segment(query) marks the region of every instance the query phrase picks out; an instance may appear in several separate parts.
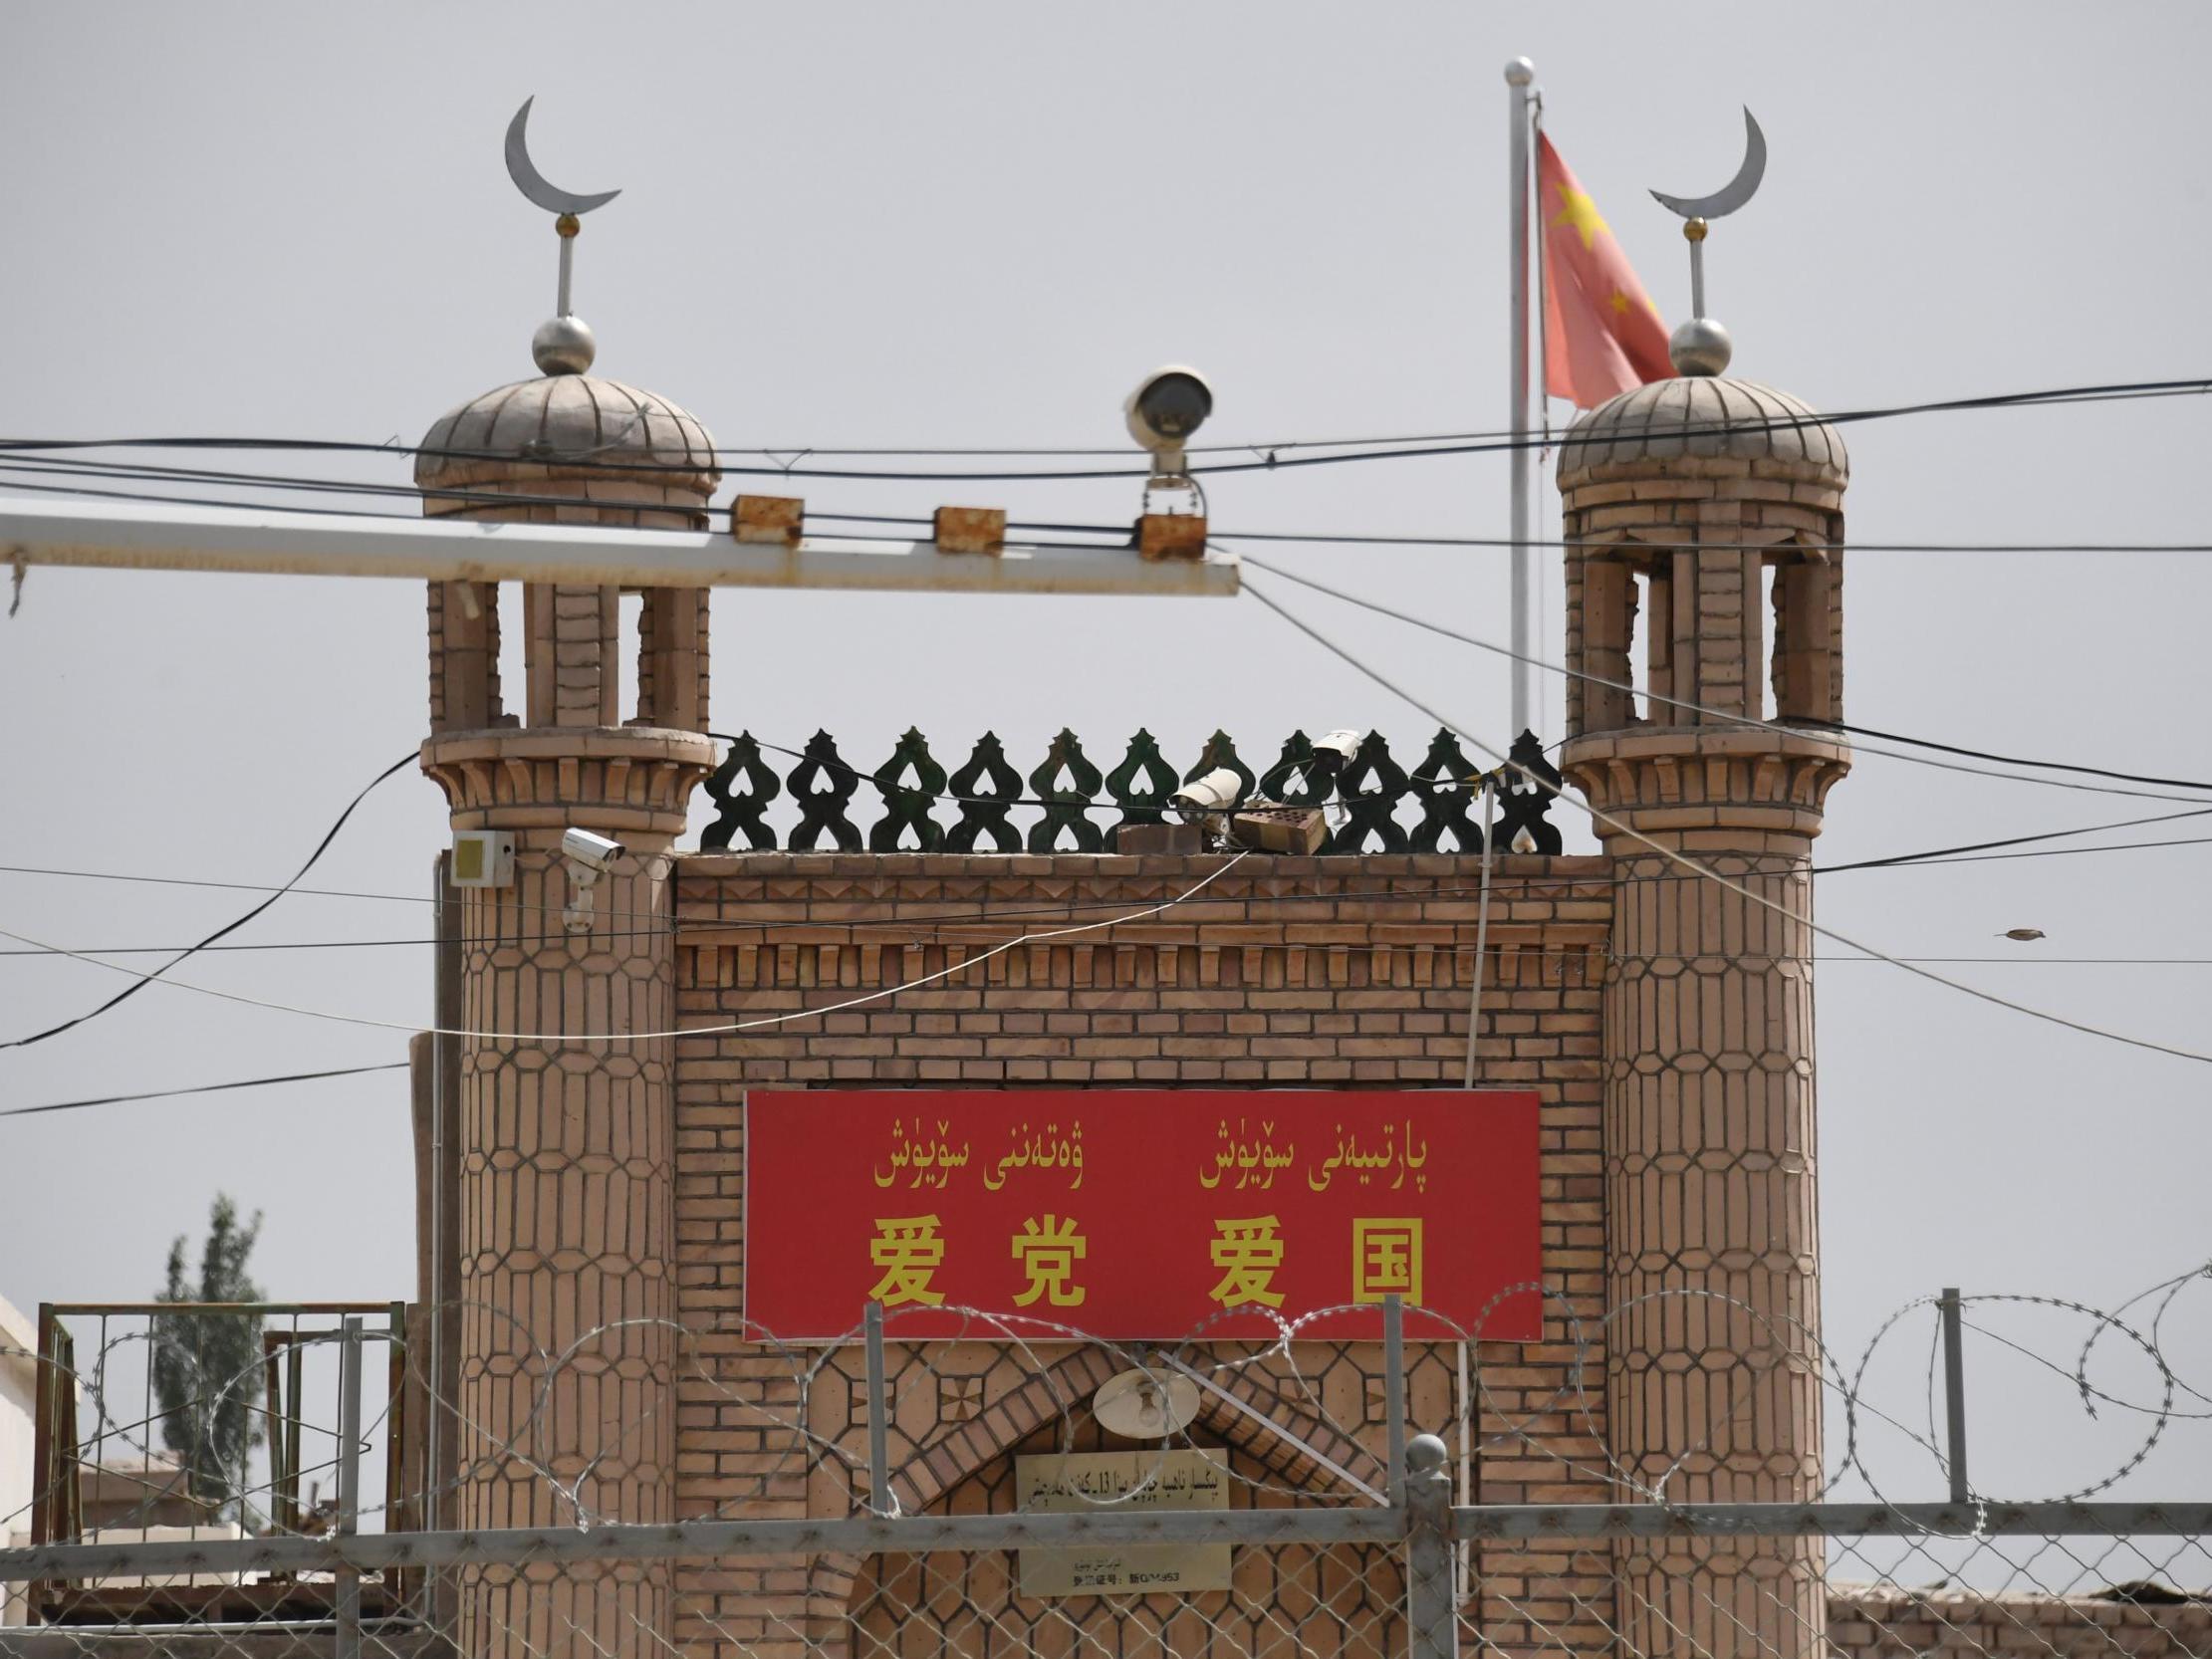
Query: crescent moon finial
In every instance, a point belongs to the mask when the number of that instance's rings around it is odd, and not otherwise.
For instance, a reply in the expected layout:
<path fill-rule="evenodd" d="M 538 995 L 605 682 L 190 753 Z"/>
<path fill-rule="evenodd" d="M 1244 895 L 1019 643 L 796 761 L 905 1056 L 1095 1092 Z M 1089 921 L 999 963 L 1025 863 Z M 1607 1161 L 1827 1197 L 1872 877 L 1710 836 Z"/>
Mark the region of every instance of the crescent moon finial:
<path fill-rule="evenodd" d="M 562 190 L 550 183 L 533 164 L 527 148 L 527 123 L 534 101 L 534 95 L 523 103 L 511 121 L 505 136 L 505 157 L 507 169 L 518 190 L 535 205 L 554 214 L 582 215 L 606 204 L 620 193 L 619 189 L 594 194 L 578 194 Z"/>
<path fill-rule="evenodd" d="M 1750 110 L 1745 107 L 1746 153 L 1735 177 L 1718 192 L 1702 197 L 1675 197 L 1653 189 L 1650 194 L 1664 207 L 1685 219 L 1684 234 L 1690 245 L 1692 316 L 1675 330 L 1669 340 L 1669 356 L 1678 374 L 1705 376 L 1722 374 L 1732 357 L 1732 343 L 1726 328 L 1705 314 L 1704 247 L 1710 221 L 1741 209 L 1755 194 L 1763 178 L 1767 156 L 1765 137 Z"/>
<path fill-rule="evenodd" d="M 525 100 L 508 126 L 505 139 L 505 162 L 516 187 L 533 204 L 556 215 L 555 225 L 560 247 L 556 316 L 541 326 L 533 338 L 533 358 L 546 374 L 580 374 L 589 369 L 596 356 L 596 342 L 590 327 L 573 313 L 571 298 L 575 243 L 581 229 L 580 217 L 619 195 L 618 190 L 587 195 L 564 191 L 551 184 L 534 166 L 527 150 L 527 123 L 535 96 Z"/>
<path fill-rule="evenodd" d="M 1719 191 L 1707 196 L 1693 198 L 1672 196 L 1653 189 L 1649 192 L 1661 205 L 1685 219 L 1711 220 L 1739 210 L 1753 197 L 1762 181 L 1767 159 L 1767 148 L 1762 129 L 1746 107 L 1743 112 L 1746 128 L 1746 153 L 1736 176 Z"/>

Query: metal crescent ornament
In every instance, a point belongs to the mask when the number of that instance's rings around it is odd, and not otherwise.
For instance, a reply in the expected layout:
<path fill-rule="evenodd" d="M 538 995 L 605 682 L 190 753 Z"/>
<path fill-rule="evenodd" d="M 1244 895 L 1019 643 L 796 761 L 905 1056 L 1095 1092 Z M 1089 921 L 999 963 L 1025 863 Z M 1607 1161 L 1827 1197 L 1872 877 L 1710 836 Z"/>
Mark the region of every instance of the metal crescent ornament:
<path fill-rule="evenodd" d="M 1653 189 L 1649 192 L 1661 205 L 1685 219 L 1714 219 L 1738 210 L 1752 198 L 1762 181 L 1767 159 L 1767 148 L 1762 130 L 1749 110 L 1745 107 L 1746 153 L 1738 173 L 1726 186 L 1711 195 L 1695 198 L 1671 196 Z"/>
<path fill-rule="evenodd" d="M 527 149 L 526 127 L 535 95 L 524 102 L 508 127 L 505 140 L 506 166 L 518 190 L 532 203 L 554 214 L 582 215 L 606 204 L 621 192 L 617 189 L 596 194 L 582 195 L 564 191 L 551 184 L 533 165 Z"/>

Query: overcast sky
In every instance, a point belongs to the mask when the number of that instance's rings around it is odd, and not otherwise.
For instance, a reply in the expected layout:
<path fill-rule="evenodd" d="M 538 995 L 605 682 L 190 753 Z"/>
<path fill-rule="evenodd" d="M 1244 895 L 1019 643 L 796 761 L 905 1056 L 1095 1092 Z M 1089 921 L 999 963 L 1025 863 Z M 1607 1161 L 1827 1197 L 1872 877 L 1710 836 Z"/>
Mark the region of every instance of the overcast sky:
<path fill-rule="evenodd" d="M 1671 322 L 1688 300 L 1679 225 L 1643 192 L 1707 192 L 1734 172 L 1748 104 L 1772 145 L 1765 187 L 1709 244 L 1710 308 L 1734 330 L 1737 371 L 1836 410 L 2030 388 L 2210 374 L 2203 7 L 2008 5 L 1482 6 L 9 7 L 0 17 L 0 432 L 24 437 L 205 434 L 412 441 L 449 405 L 531 371 L 528 338 L 553 305 L 555 238 L 502 171 L 501 130 L 530 94 L 537 162 L 569 189 L 623 188 L 581 238 L 576 303 L 601 338 L 600 370 L 684 403 L 727 445 L 1115 444 L 1127 388 L 1163 360 L 1202 365 L 1219 394 L 1211 439 L 1479 431 L 1505 419 L 1505 59 L 1536 60 L 1552 133 Z M 261 884 L 288 877 L 351 796 L 426 731 L 421 585 L 34 570 L 0 638 L 0 862 Z M 2205 1261 L 2212 1068 L 2036 1022 L 1867 962 L 1837 962 L 1819 976 L 1824 1246 L 1830 1338 L 1853 1355 L 1895 1305 L 1947 1284 L 2110 1304 Z M 823 727 L 867 768 L 914 722 L 949 767 L 990 727 L 1026 773 L 1065 723 L 1105 768 L 1141 724 L 1184 766 L 1216 725 L 1264 761 L 1292 728 L 1378 728 L 1410 766 L 1434 726 L 1252 602 L 722 593 L 714 598 L 715 725 L 796 746 Z M 411 1296 L 414 1253 L 404 1072 L 0 1122 L 0 1292 L 17 1304 L 151 1294 L 171 1235 L 199 1229 L 216 1188 L 267 1214 L 257 1272 L 277 1298 Z M 2212 555 L 1857 552 L 1846 589 L 1847 718 L 1992 751 L 2212 780 L 2204 641 Z M 1836 875 L 1820 883 L 1820 917 L 1849 935 L 2075 1021 L 2207 1051 L 2212 965 L 2110 966 L 2076 958 L 2212 958 L 2211 846 Z M 1851 425 L 1853 541 L 2203 540 L 2204 406 L 2181 399 Z M 0 1105 L 403 1059 L 403 1036 L 151 990 L 92 1027 L 0 1058 Z M 1834 794 L 1820 859 L 1834 862 L 2180 811 L 2178 803 L 1968 777 L 1868 756 Z M 1229 528 L 1502 535 L 1506 463 L 1477 455 L 1218 479 L 1212 519 Z M 2095 1478 L 2140 1425 L 2081 1420 L 2068 1383 L 1977 1337 L 1977 1464 L 2035 1497 Z M 79 948 L 185 943 L 246 907 L 251 893 L 1 874 L 0 927 Z M 428 953 L 403 945 L 202 956 L 184 978 L 393 1023 L 429 1019 Z M 1315 548 L 1272 555 L 1298 570 L 1502 641 L 1506 560 L 1493 551 Z M 1286 602 L 1488 740 L 1508 735 L 1500 661 L 1277 584 Z M 410 769 L 375 791 L 315 873 L 315 886 L 420 896 L 446 830 L 438 792 Z M 1134 514 L 1128 484 L 812 483 L 816 510 L 920 514 L 948 501 L 1091 523 Z M 421 939 L 424 904 L 294 896 L 237 938 L 262 943 Z M 0 1037 L 81 1013 L 122 982 L 80 963 L 0 957 Z M 1920 1404 L 1928 1325 L 1914 1314 L 1876 1365 L 1901 1410 Z M 407 461 L 231 455 L 208 463 L 406 482 Z M 2020 1306 L 1990 1310 L 1994 1329 L 2065 1355 L 2085 1330 Z M 2168 1319 L 2203 1386 L 2212 1287 L 2199 1282 Z M 2200 1424 L 2149 1483 L 2170 1497 L 2212 1474 Z M 1545 558 L 1543 650 L 1561 648 L 1559 566 Z M 1545 682 L 1541 733 L 1561 736 L 1558 682 Z M 1899 1454 L 1899 1485 L 1935 1486 Z"/>

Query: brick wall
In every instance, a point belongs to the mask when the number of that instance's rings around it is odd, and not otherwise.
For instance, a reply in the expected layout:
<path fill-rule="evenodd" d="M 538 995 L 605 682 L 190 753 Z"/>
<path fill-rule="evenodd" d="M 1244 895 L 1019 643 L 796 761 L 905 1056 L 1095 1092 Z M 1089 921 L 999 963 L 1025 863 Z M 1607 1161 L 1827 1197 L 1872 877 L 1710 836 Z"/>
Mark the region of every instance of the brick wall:
<path fill-rule="evenodd" d="M 2047 1659 L 2125 1655 L 2132 1659 L 2201 1659 L 2212 1652 L 2212 1604 L 2201 1599 L 2148 1606 L 2101 1598 L 2021 1593 L 1988 1594 L 1964 1589 L 1919 1590 L 1877 1585 L 1836 1585 L 1830 1589 L 1828 1636 L 1831 1651 L 1857 1659 L 1919 1659 L 1924 1656 L 2024 1654 Z"/>
<path fill-rule="evenodd" d="M 1456 1086 L 1462 1074 L 1480 861 L 1457 855 L 1378 855 L 1347 860 L 1252 856 L 1172 911 L 1090 934 L 1017 947 L 928 988 L 782 1029 L 679 1041 L 676 1075 L 679 1317 L 697 1337 L 697 1365 L 680 1393 L 678 1509 L 693 1516 L 736 1505 L 761 1516 L 818 1514 L 838 1500 L 810 1486 L 790 1423 L 802 1407 L 789 1359 L 742 1340 L 744 1147 L 737 1099 L 744 1085 Z M 1594 1379 L 1602 1375 L 1601 989 L 1611 913 L 1609 864 L 1603 858 L 1504 856 L 1495 867 L 1479 1080 L 1541 1093 L 1546 1280 L 1555 1298 L 1539 1344 L 1480 1344 L 1483 1502 L 1603 1502 L 1602 1457 L 1570 1382 L 1582 1339 Z M 687 854 L 676 878 L 678 1010 L 684 1025 L 728 1021 L 834 1003 L 951 967 L 1004 940 L 1165 902 L 1223 866 L 1223 857 L 803 853 Z M 835 1641 L 850 1573 L 771 1574 L 693 1574 L 685 1636 L 774 1643 L 803 1629 Z M 1503 1648 L 1605 1644 L 1570 1610 L 1539 1633 L 1517 1609 L 1602 1602 L 1565 1552 L 1518 1546 L 1485 1551 L 1486 1635 Z M 902 1448 L 918 1463 L 956 1433 L 978 1458 L 997 1454 L 970 1427 L 936 1420 L 916 1425 Z M 858 1412 L 823 1423 L 819 1397 L 805 1403 L 816 1433 L 860 1448 Z M 1371 1388 L 1360 1440 L 1380 1431 L 1380 1401 Z"/>

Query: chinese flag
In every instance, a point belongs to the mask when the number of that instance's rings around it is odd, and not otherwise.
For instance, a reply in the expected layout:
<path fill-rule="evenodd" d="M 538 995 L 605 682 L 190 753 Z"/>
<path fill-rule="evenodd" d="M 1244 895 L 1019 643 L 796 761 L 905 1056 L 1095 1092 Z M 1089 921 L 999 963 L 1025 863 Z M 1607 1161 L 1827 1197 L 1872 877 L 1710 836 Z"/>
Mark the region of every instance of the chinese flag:
<path fill-rule="evenodd" d="M 1672 376 L 1666 328 L 1592 198 L 1583 190 L 1546 135 L 1539 132 L 1538 213 L 1545 241 L 1544 290 L 1547 337 L 1547 391 L 1587 409 L 1639 384 Z"/>

